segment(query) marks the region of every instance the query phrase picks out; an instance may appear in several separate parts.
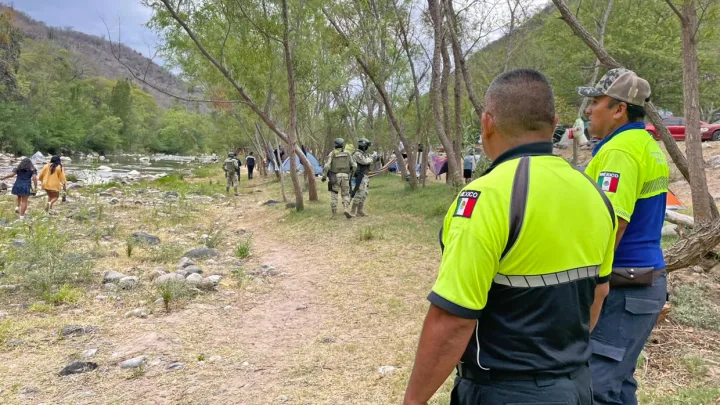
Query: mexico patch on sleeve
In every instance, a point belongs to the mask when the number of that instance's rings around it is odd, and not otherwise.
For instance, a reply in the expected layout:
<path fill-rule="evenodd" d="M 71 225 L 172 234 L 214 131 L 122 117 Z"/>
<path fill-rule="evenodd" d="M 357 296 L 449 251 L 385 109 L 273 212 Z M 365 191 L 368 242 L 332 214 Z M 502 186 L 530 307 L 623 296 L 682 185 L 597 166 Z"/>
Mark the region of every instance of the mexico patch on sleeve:
<path fill-rule="evenodd" d="M 619 183 L 620 173 L 612 172 L 601 172 L 598 180 L 598 184 L 603 191 L 612 193 L 616 193 Z"/>
<path fill-rule="evenodd" d="M 478 199 L 481 193 L 478 191 L 466 190 L 461 193 L 458 199 L 456 210 L 453 216 L 457 217 L 461 217 L 470 218 L 472 214 Z"/>

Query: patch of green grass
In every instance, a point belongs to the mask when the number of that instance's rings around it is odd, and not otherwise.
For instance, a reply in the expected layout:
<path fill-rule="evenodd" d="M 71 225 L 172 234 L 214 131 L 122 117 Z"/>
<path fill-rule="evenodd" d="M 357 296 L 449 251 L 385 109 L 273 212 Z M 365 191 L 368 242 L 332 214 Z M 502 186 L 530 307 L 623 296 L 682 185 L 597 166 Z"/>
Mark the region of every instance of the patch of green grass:
<path fill-rule="evenodd" d="M 698 328 L 720 331 L 720 307 L 710 299 L 710 295 L 705 288 L 701 286 L 681 285 L 676 288 L 674 293 L 671 297 L 671 301 L 673 305 L 671 312 L 671 317 L 675 320 L 686 325 Z"/>
<path fill-rule="evenodd" d="M 208 231 L 207 236 L 203 241 L 206 247 L 213 249 L 218 248 L 224 240 L 224 236 L 221 229 L 214 226 Z"/>
<path fill-rule="evenodd" d="M 155 263 L 173 263 L 178 261 L 182 256 L 185 250 L 181 245 L 169 243 L 165 243 L 155 246 L 148 246 L 145 250 L 147 251 L 149 260 Z"/>
<path fill-rule="evenodd" d="M 698 356 L 692 355 L 687 355 L 682 358 L 682 364 L 687 370 L 690 374 L 693 380 L 701 380 L 708 375 L 709 368 L 704 359 Z"/>
<path fill-rule="evenodd" d="M 209 164 L 207 165 L 200 166 L 192 170 L 193 176 L 200 178 L 204 178 L 217 177 L 219 173 L 223 173 L 222 168 L 220 164 Z"/>
<path fill-rule="evenodd" d="M 12 321 L 8 319 L 9 320 L 0 320 L 0 343 L 4 342 L 11 337 L 11 329 L 12 331 L 13 322 Z"/>
<path fill-rule="evenodd" d="M 672 235 L 674 236 L 666 236 L 662 237 L 661 242 L 661 249 L 665 249 L 673 245 L 679 241 L 680 237 L 676 235 Z"/>
<path fill-rule="evenodd" d="M 54 305 L 61 305 L 67 303 L 73 303 L 78 302 L 82 294 L 82 290 L 70 286 L 66 284 L 60 287 L 60 288 L 53 292 L 48 291 L 42 295 L 43 299 L 48 303 Z"/>
<path fill-rule="evenodd" d="M 157 289 L 163 301 L 164 308 L 166 312 L 170 312 L 171 306 L 175 303 L 179 304 L 195 297 L 196 293 L 184 282 L 170 281 L 159 285 L 158 284 Z"/>
<path fill-rule="evenodd" d="M 69 182 L 77 182 L 79 179 L 77 175 L 75 174 L 66 174 L 66 180 Z"/>
<path fill-rule="evenodd" d="M 42 224 L 30 224 L 27 229 L 24 246 L 12 249 L 8 252 L 6 269 L 8 284 L 18 284 L 33 294 L 39 296 L 61 290 L 63 286 L 75 287 L 88 282 L 91 277 L 92 262 L 85 255 L 72 253 L 68 235 L 61 232 L 52 225 Z"/>
<path fill-rule="evenodd" d="M 247 239 L 241 242 L 236 246 L 235 251 L 235 256 L 240 259 L 244 259 L 250 256 L 251 252 L 252 238 L 250 235 Z"/>
<path fill-rule="evenodd" d="M 185 180 L 183 174 L 172 174 L 159 179 L 151 183 L 153 186 L 165 191 L 174 191 L 182 195 L 196 194 L 197 195 L 206 195 L 211 196 L 225 191 L 223 187 L 206 182 L 194 182 Z"/>
<path fill-rule="evenodd" d="M 384 239 L 384 235 L 381 230 L 370 226 L 366 226 L 361 229 L 359 237 L 360 241 L 380 240 Z"/>
<path fill-rule="evenodd" d="M 29 305 L 31 306 L 27 309 L 31 312 L 36 313 L 48 313 L 52 312 L 53 306 L 46 303 L 39 302 Z"/>
<path fill-rule="evenodd" d="M 666 395 L 660 391 L 655 389 L 641 389 L 638 396 L 639 402 L 644 405 L 706 405 L 715 404 L 720 397 L 720 387 L 710 387 L 705 386 L 701 387 L 693 387 L 679 388 L 674 394 Z"/>
<path fill-rule="evenodd" d="M 133 253 L 136 243 L 132 238 L 128 238 L 127 240 L 126 238 L 126 247 L 125 251 L 128 258 L 132 258 Z"/>

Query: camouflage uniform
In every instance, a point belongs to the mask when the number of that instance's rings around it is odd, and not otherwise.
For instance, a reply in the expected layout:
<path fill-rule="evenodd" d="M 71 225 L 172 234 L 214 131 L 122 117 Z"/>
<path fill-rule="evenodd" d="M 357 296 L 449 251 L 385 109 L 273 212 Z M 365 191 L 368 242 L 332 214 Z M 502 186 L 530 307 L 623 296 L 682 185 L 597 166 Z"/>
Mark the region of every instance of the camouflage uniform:
<path fill-rule="evenodd" d="M 352 215 L 366 216 L 363 210 L 363 207 L 368 194 L 369 177 L 368 174 L 370 167 L 374 160 L 369 152 L 360 150 L 358 150 L 353 153 L 353 159 L 358 166 L 358 173 L 363 173 L 362 177 L 359 181 L 359 184 L 356 183 L 356 192 L 352 200 Z M 358 182 L 358 176 L 356 176 L 356 182 Z"/>
<path fill-rule="evenodd" d="M 331 194 L 331 209 L 333 219 L 336 215 L 338 202 L 338 193 L 341 193 L 342 201 L 346 217 L 350 218 L 352 216 L 349 211 L 350 205 L 350 182 L 349 184 L 350 173 L 355 171 L 357 166 L 350 154 L 340 149 L 334 149 L 329 155 L 323 171 L 323 177 L 326 178 L 329 172 L 334 173 L 337 181 L 329 187 Z M 333 162 L 338 156 L 343 157 L 347 157 L 347 162 L 346 167 L 340 167 L 337 160 L 333 166 Z"/>
<path fill-rule="evenodd" d="M 227 182 L 226 185 L 226 192 L 229 192 L 230 188 L 234 189 L 236 195 L 238 191 L 239 173 L 239 164 L 237 159 L 228 157 L 223 164 L 223 169 L 224 169 Z"/>

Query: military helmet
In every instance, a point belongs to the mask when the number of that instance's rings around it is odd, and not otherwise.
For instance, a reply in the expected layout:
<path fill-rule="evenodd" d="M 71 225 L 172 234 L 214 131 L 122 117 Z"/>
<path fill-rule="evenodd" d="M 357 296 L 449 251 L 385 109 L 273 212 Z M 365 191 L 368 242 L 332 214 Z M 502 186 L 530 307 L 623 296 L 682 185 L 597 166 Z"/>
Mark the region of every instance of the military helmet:
<path fill-rule="evenodd" d="M 345 141 L 341 138 L 336 138 L 334 141 L 334 147 L 337 149 L 343 148 L 345 144 Z"/>
<path fill-rule="evenodd" d="M 229 152 L 228 155 L 228 157 L 234 158 L 235 156 L 236 155 L 232 152 Z"/>
<path fill-rule="evenodd" d="M 371 145 L 372 143 L 368 139 L 364 138 L 360 138 L 358 141 L 358 148 L 363 151 L 367 151 Z"/>

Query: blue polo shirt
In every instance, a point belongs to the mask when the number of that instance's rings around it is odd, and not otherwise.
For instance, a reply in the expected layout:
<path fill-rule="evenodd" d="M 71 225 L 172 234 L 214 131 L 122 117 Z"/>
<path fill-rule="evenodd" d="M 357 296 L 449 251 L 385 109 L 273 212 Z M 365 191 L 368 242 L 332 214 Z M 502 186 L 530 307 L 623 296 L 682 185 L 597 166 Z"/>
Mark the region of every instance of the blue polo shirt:
<path fill-rule="evenodd" d="M 621 127 L 597 144 L 593 151 L 593 157 L 585 172 L 595 180 L 611 201 L 618 217 L 628 221 L 628 225 L 616 251 L 613 267 L 652 267 L 656 269 L 664 268 L 665 264 L 661 247 L 661 232 L 664 222 L 669 176 L 669 169 L 666 157 L 658 144 L 646 130 L 644 123 L 630 123 Z"/>

